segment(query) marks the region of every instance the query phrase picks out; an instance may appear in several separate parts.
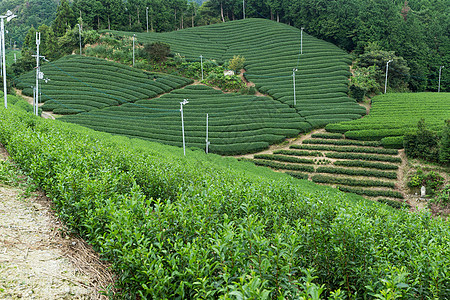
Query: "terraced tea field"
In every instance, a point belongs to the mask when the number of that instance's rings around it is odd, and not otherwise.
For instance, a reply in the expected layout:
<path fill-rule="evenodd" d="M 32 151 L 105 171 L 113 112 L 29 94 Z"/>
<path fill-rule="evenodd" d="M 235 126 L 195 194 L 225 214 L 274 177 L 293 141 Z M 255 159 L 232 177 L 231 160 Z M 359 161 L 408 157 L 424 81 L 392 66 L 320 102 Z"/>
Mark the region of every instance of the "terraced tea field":
<path fill-rule="evenodd" d="M 235 94 L 226 94 L 212 88 L 201 85 L 190 85 L 183 89 L 175 90 L 158 98 L 137 101 L 132 104 L 125 104 L 71 116 L 64 116 L 60 120 L 80 124 L 98 130 L 135 137 L 177 146 L 182 146 L 182 134 L 180 108 L 180 103 L 185 98 L 189 99 L 189 104 L 183 105 L 186 142 L 186 147 L 196 147 L 204 149 L 206 140 L 206 114 L 209 114 L 209 148 L 211 152 L 223 154 L 235 154 L 253 152 L 267 148 L 271 144 L 280 142 L 287 137 L 293 137 L 310 128 L 309 124 L 291 108 L 287 105 L 267 97 L 246 96 Z"/>
<path fill-rule="evenodd" d="M 269 154 L 255 154 L 252 160 L 256 165 L 269 167 L 275 170 L 287 173 L 294 177 L 302 179 L 308 179 L 316 183 L 324 184 L 336 187 L 345 192 L 350 192 L 376 199 L 403 199 L 403 195 L 399 191 L 397 182 L 399 169 L 402 160 L 397 149 L 387 149 L 380 147 L 381 143 L 377 141 L 361 141 L 344 139 L 343 134 L 327 133 L 318 133 L 305 140 L 300 144 L 293 144 L 287 149 L 276 150 Z"/>
<path fill-rule="evenodd" d="M 330 124 L 326 126 L 327 131 L 344 133 L 347 138 L 362 140 L 380 140 L 386 137 L 393 137 L 397 136 L 401 137 L 406 134 L 417 129 L 417 124 L 420 119 L 424 118 L 427 125 L 434 130 L 438 130 L 444 126 L 444 120 L 450 119 L 450 93 L 391 93 L 377 96 L 372 99 L 372 107 L 369 115 L 361 119 L 337 124 Z"/>
<path fill-rule="evenodd" d="M 54 62 L 43 65 L 41 70 L 50 81 L 41 83 L 40 88 L 42 95 L 40 102 L 45 102 L 41 109 L 52 112 L 59 114 L 74 114 L 127 103 L 132 103 L 141 99 L 151 98 L 192 83 L 190 79 L 164 74 L 143 72 L 123 65 L 96 58 L 71 55 Z M 33 96 L 33 91 L 30 87 L 35 85 L 35 72 L 29 72 L 19 78 L 16 82 L 17 87 L 23 90 L 24 95 Z"/>
<path fill-rule="evenodd" d="M 189 60 L 198 61 L 200 56 L 222 63 L 237 55 L 243 55 L 246 60 L 245 67 L 246 71 L 245 76 L 248 80 L 254 82 L 258 90 L 290 106 L 294 106 L 293 79 L 293 68 L 299 69 L 295 74 L 296 108 L 299 113 L 313 127 L 320 127 L 330 123 L 361 118 L 365 113 L 365 109 L 360 106 L 352 99 L 346 95 L 351 60 L 349 55 L 332 44 L 315 38 L 303 32 L 303 54 L 300 54 L 300 30 L 284 24 L 262 19 L 247 19 L 230 22 L 186 29 L 168 33 L 136 33 L 138 41 L 142 43 L 160 41 L 170 44 L 172 53 L 179 53 Z M 125 32 L 113 32 L 114 34 L 130 36 L 135 33 Z"/>

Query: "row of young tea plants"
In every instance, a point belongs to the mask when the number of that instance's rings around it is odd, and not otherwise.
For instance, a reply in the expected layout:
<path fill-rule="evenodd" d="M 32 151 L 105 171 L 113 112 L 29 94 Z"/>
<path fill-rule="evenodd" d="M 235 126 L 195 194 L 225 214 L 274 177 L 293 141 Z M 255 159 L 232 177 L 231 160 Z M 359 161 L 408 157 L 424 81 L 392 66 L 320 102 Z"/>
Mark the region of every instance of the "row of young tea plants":
<path fill-rule="evenodd" d="M 235 298 L 272 299 L 367 298 L 390 299 L 445 299 L 450 293 L 450 246 L 449 221 L 422 213 L 406 213 L 356 196 L 273 172 L 233 159 L 188 150 L 185 157 L 179 148 L 97 132 L 73 124 L 37 118 L 28 113 L 12 108 L 0 109 L 0 140 L 15 161 L 53 201 L 59 216 L 71 230 L 84 237 L 112 266 L 117 273 L 117 296 L 128 298 L 175 299 Z"/>
<path fill-rule="evenodd" d="M 312 134 L 310 139 L 303 140 L 302 144 L 293 144 L 288 149 L 276 150 L 271 154 L 255 154 L 252 161 L 257 165 L 269 167 L 276 170 L 287 172 L 297 178 L 309 179 L 314 182 L 334 186 L 344 191 L 376 198 L 383 196 L 403 200 L 403 195 L 396 188 L 397 171 L 402 160 L 398 155 L 398 150 L 381 148 L 379 142 L 367 142 L 344 139 L 343 134 L 333 133 Z"/>
<path fill-rule="evenodd" d="M 423 118 L 429 128 L 436 131 L 442 130 L 445 120 L 450 119 L 450 93 L 389 93 L 377 96 L 372 99 L 372 107 L 369 115 L 361 119 L 335 124 L 330 124 L 326 126 L 326 131 L 344 133 L 347 138 L 368 141 L 374 140 L 381 141 L 383 145 L 398 148 L 403 148 L 403 136 L 415 132 L 418 122 Z"/>
<path fill-rule="evenodd" d="M 71 55 L 62 58 L 57 61 L 45 64 L 41 69 L 48 81 L 41 80 L 40 89 L 41 93 L 40 102 L 44 102 L 42 109 L 46 111 L 52 111 L 58 114 L 74 114 L 127 103 L 133 103 L 137 100 L 151 98 L 192 83 L 192 80 L 167 74 L 151 73 L 145 72 L 99 58 Z M 33 86 L 35 86 L 35 72 L 31 72 L 21 76 L 15 80 L 18 88 L 23 89 L 24 95 L 33 96 Z"/>
<path fill-rule="evenodd" d="M 347 97 L 349 70 L 350 56 L 332 44 L 315 38 L 303 32 L 302 50 L 300 49 L 301 39 L 301 34 L 300 30 L 284 24 L 262 19 L 247 19 L 186 29 L 167 33 L 135 33 L 138 39 L 141 43 L 163 42 L 169 44 L 173 55 L 180 55 L 190 61 L 200 61 L 200 55 L 205 60 L 213 61 L 222 64 L 235 56 L 240 55 L 245 58 L 245 77 L 250 81 L 255 83 L 258 90 L 283 103 L 294 107 L 293 69 L 297 69 L 295 77 L 296 102 L 295 107 L 304 118 L 314 127 L 320 127 L 333 122 L 357 119 L 365 114 L 365 109 L 357 104 L 355 100 Z M 115 34 L 125 36 L 133 36 L 133 32 L 111 32 Z"/>
<path fill-rule="evenodd" d="M 281 142 L 287 137 L 293 137 L 310 129 L 310 125 L 293 108 L 267 97 L 246 96 L 237 94 L 227 94 L 209 87 L 201 85 L 190 85 L 183 89 L 175 90 L 158 98 L 138 101 L 134 103 L 92 111 L 76 115 L 62 117 L 61 120 L 78 124 L 94 129 L 111 133 L 141 138 L 176 146 L 183 146 L 182 126 L 180 110 L 180 102 L 187 98 L 188 102 L 183 108 L 185 143 L 186 147 L 194 147 L 205 149 L 206 143 L 206 134 L 208 130 L 209 151 L 220 154 L 240 154 L 259 151 L 266 148 L 271 144 Z"/>

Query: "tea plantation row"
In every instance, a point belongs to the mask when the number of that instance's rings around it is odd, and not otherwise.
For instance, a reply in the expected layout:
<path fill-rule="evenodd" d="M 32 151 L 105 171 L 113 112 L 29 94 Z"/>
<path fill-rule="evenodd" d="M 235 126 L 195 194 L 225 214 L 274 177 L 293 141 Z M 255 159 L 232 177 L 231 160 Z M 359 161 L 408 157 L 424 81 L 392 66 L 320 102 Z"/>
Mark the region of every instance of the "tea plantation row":
<path fill-rule="evenodd" d="M 307 298 L 319 293 L 323 284 L 326 289 L 324 296 L 334 294 L 333 299 L 354 298 L 371 298 L 373 294 L 387 293 L 405 298 L 424 298 L 443 299 L 450 294 L 450 248 L 449 221 L 422 213 L 407 213 L 331 189 L 271 172 L 233 159 L 204 154 L 200 151 L 188 151 L 184 158 L 181 149 L 140 140 L 108 135 L 63 122 L 40 119 L 11 107 L 7 110 L 0 108 L 0 140 L 16 163 L 54 200 L 55 208 L 70 230 L 77 232 L 108 260 L 117 274 L 117 292 L 123 297 L 131 298 L 174 299 L 189 298 L 193 299 L 242 297 L 263 299 L 278 298 Z M 313 283 L 305 274 L 317 276 Z"/>
<path fill-rule="evenodd" d="M 346 53 L 330 43 L 315 38 L 303 32 L 303 54 L 300 56 L 300 30 L 284 24 L 262 19 L 246 19 L 236 21 L 186 29 L 167 33 L 136 33 L 138 40 L 143 43 L 161 41 L 170 44 L 172 53 L 178 53 L 190 60 L 195 61 L 200 60 L 200 56 L 222 63 L 237 55 L 245 56 L 245 77 L 256 84 L 257 89 L 290 106 L 294 105 L 292 69 L 297 68 L 295 79 L 296 85 L 296 103 L 295 107 L 304 118 L 314 127 L 320 127 L 331 122 L 335 122 L 360 118 L 365 113 L 365 109 L 361 107 L 352 99 L 346 96 L 351 58 Z M 129 32 L 112 32 L 116 34 L 130 36 L 134 34 Z"/>
<path fill-rule="evenodd" d="M 106 132 L 141 138 L 171 145 L 182 146 L 182 129 L 180 109 L 180 102 L 186 97 L 190 102 L 183 106 L 186 146 L 205 149 L 206 137 L 206 115 L 209 114 L 208 131 L 209 151 L 222 154 L 238 154 L 258 151 L 266 148 L 271 144 L 281 142 L 287 137 L 293 137 L 311 128 L 304 118 L 300 117 L 293 108 L 267 97 L 245 96 L 234 94 L 226 94 L 212 88 L 201 85 L 191 85 L 154 99 L 137 101 L 133 104 L 129 104 L 92 111 L 72 116 L 63 116 L 61 120 L 78 124 Z"/>
<path fill-rule="evenodd" d="M 422 117 L 429 128 L 436 130 L 442 129 L 444 125 L 444 120 L 450 119 L 450 93 L 390 93 L 378 96 L 372 98 L 372 107 L 369 115 L 359 120 L 327 125 L 327 131 L 345 133 L 346 138 L 369 141 L 372 140 L 381 140 L 384 144 L 399 148 L 403 148 L 403 139 L 391 140 L 386 137 L 401 137 L 416 130 L 418 122 Z"/>
<path fill-rule="evenodd" d="M 96 58 L 71 55 L 63 58 L 53 63 L 49 63 L 42 66 L 41 70 L 49 80 L 46 84 L 41 80 L 40 89 L 42 96 L 39 102 L 46 102 L 41 109 L 60 114 L 74 114 L 90 110 L 134 102 L 141 99 L 151 98 L 189 84 L 192 80 L 165 74 L 147 73 L 119 64 Z M 35 72 L 29 72 L 16 80 L 16 86 L 24 90 L 24 94 L 32 96 L 33 92 L 31 87 L 35 85 Z"/>
<path fill-rule="evenodd" d="M 297 178 L 310 179 L 315 182 L 336 186 L 345 191 L 373 197 L 381 196 L 402 199 L 403 195 L 396 190 L 395 181 L 386 181 L 386 179 L 395 180 L 397 176 L 398 164 L 402 161 L 398 154 L 398 150 L 374 147 L 376 144 L 366 145 L 359 141 L 344 140 L 342 134 L 334 134 L 323 133 L 321 134 L 313 134 L 311 139 L 304 140 L 302 144 L 291 145 L 289 149 L 277 150 L 270 154 L 256 154 L 253 161 L 256 165 L 269 167 L 276 170 L 289 171 L 288 173 Z M 365 189 L 353 187 L 367 187 Z M 355 144 L 350 146 L 347 144 Z"/>

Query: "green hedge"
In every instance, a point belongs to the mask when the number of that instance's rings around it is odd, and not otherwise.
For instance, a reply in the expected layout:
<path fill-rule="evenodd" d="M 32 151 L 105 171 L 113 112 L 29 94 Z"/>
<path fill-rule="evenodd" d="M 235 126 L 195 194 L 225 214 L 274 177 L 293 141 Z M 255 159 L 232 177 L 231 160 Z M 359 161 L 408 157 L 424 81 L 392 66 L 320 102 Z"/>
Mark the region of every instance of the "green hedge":
<path fill-rule="evenodd" d="M 341 168 L 332 167 L 328 167 L 322 166 L 323 167 L 318 167 L 316 170 L 317 173 L 324 173 L 341 174 L 357 176 L 365 176 L 376 177 L 392 179 L 397 179 L 397 173 L 393 172 L 380 171 L 372 170 L 360 170 Z"/>
<path fill-rule="evenodd" d="M 296 149 L 317 150 L 327 151 L 344 152 L 368 153 L 381 154 L 398 155 L 398 151 L 394 149 L 388 149 L 368 147 L 339 147 L 324 145 L 294 145 Z"/>
<path fill-rule="evenodd" d="M 333 163 L 334 165 L 352 167 L 370 168 L 384 170 L 397 170 L 399 167 L 397 165 L 382 163 L 371 162 L 356 160 L 345 160 L 343 161 L 336 161 Z"/>
<path fill-rule="evenodd" d="M 341 145 L 347 145 L 375 147 L 381 146 L 381 143 L 378 141 L 366 141 L 346 140 L 348 139 L 342 140 L 337 140 L 317 139 L 308 139 L 303 141 L 304 144 L 320 144 Z"/>
<path fill-rule="evenodd" d="M 383 147 L 388 148 L 397 149 L 401 149 L 405 146 L 403 146 L 404 137 L 402 136 L 394 136 L 392 137 L 386 137 L 381 139 L 381 144 L 382 142 Z"/>
<path fill-rule="evenodd" d="M 397 209 L 410 209 L 411 206 L 407 203 L 405 202 L 401 202 L 393 200 L 381 198 L 376 200 L 379 202 Z"/>
<path fill-rule="evenodd" d="M 401 193 L 396 191 L 376 190 L 369 190 L 357 188 L 348 187 L 342 186 L 338 186 L 339 190 L 346 192 L 354 193 L 359 195 L 363 195 L 372 197 L 376 197 L 381 196 L 402 199 L 404 198 L 402 194 Z"/>
<path fill-rule="evenodd" d="M 322 152 L 316 151 L 311 151 L 293 150 L 276 150 L 272 153 L 276 154 L 280 154 L 298 156 L 315 156 L 315 157 L 319 156 L 323 156 Z"/>
<path fill-rule="evenodd" d="M 314 168 L 313 166 L 309 166 L 293 164 L 285 164 L 272 161 L 268 160 L 260 160 L 258 159 L 253 161 L 255 165 L 270 167 L 274 169 L 291 170 L 293 170 L 307 172 L 313 173 L 314 172 Z"/>
<path fill-rule="evenodd" d="M 311 137 L 314 138 L 331 139 L 343 139 L 343 135 L 342 134 L 334 133 L 315 133 L 317 134 L 312 134 Z"/>
<path fill-rule="evenodd" d="M 311 159 L 300 158 L 296 157 L 288 156 L 273 154 L 257 154 L 253 156 L 256 159 L 262 159 L 278 161 L 285 162 L 297 163 L 314 164 L 314 161 Z"/>
<path fill-rule="evenodd" d="M 387 156 L 383 155 L 358 154 L 352 153 L 339 153 L 331 152 L 325 154 L 327 157 L 332 158 L 345 159 L 360 160 L 381 161 L 397 163 L 401 163 L 402 161 L 400 157 Z"/>
<path fill-rule="evenodd" d="M 384 187 L 395 188 L 395 183 L 386 181 L 362 180 L 347 178 L 337 177 L 333 177 L 321 175 L 313 175 L 311 179 L 313 182 L 320 183 L 336 184 L 340 184 L 348 186 L 352 186 L 375 187 Z"/>
<path fill-rule="evenodd" d="M 284 173 L 288 174 L 293 177 L 298 179 L 302 179 L 307 180 L 309 176 L 309 175 L 304 173 L 298 172 L 286 172 Z"/>

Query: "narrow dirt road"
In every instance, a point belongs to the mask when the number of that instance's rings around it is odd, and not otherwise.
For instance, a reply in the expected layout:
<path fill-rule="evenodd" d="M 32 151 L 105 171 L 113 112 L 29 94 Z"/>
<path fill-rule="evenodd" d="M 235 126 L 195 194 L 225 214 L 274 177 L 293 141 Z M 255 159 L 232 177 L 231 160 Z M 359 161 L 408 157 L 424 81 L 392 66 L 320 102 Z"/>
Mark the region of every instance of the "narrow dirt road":
<path fill-rule="evenodd" d="M 15 89 L 16 94 L 20 96 L 24 99 L 31 105 L 33 105 L 34 98 L 24 95 L 21 90 L 17 89 Z M 42 115 L 42 117 L 48 119 L 55 119 L 55 115 L 53 113 L 49 112 L 44 112 L 43 110 Z M 37 105 L 42 107 L 43 103 L 41 103 Z"/>
<path fill-rule="evenodd" d="M 107 299 L 98 292 L 113 281 L 113 277 L 110 271 L 100 261 L 97 254 L 82 240 L 66 235 L 60 222 L 54 215 L 50 207 L 50 202 L 44 195 L 25 198 L 21 189 L 0 184 L 0 299 Z M 6 160 L 5 150 L 0 148 L 0 160 Z"/>

